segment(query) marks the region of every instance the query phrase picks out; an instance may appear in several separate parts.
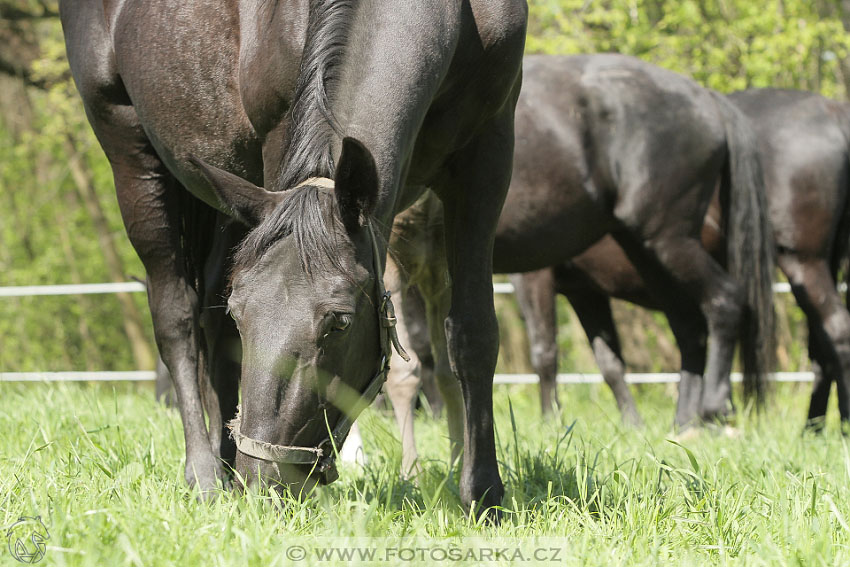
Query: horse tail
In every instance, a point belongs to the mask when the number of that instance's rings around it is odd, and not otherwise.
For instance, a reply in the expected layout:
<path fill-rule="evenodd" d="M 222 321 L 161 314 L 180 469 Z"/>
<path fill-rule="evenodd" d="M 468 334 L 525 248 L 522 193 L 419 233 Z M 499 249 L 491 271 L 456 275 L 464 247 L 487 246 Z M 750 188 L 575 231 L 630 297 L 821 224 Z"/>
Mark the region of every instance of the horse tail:
<path fill-rule="evenodd" d="M 217 216 L 214 209 L 181 187 L 178 191 L 178 213 L 180 220 L 180 244 L 184 262 L 184 268 L 187 275 L 196 292 L 199 302 L 203 304 L 205 294 L 204 277 L 204 267 L 212 247 L 214 239 Z"/>
<path fill-rule="evenodd" d="M 195 291 L 201 316 L 204 312 L 206 296 L 205 267 L 216 233 L 216 213 L 214 209 L 193 195 L 187 190 L 181 187 L 177 189 L 177 203 L 180 222 L 180 244 L 186 276 Z M 207 350 L 208 341 L 205 336 L 204 324 L 200 324 L 199 359 L 198 358 L 201 402 L 207 408 L 212 395 L 210 380 L 202 380 L 201 376 L 209 376 L 209 366 L 210 354 Z"/>
<path fill-rule="evenodd" d="M 768 373 L 774 367 L 775 345 L 775 319 L 772 288 L 774 273 L 774 242 L 765 193 L 765 185 L 758 150 L 758 140 L 749 120 L 734 104 L 718 93 L 713 93 L 718 102 L 726 132 L 728 155 L 725 176 L 727 230 L 727 255 L 728 269 L 733 278 L 743 287 L 746 303 L 739 332 L 745 400 L 754 398 L 758 408 L 762 405 L 766 397 Z"/>

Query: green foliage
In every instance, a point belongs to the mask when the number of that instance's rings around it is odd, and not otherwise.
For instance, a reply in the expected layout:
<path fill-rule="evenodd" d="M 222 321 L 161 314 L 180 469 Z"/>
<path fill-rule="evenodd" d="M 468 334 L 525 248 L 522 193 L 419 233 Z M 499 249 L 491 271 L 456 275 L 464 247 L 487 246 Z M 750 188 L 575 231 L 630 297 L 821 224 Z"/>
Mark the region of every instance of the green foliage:
<path fill-rule="evenodd" d="M 26 81 L 46 87 L 23 89 L 21 80 L 0 77 L 0 286 L 12 285 L 107 281 L 109 277 L 91 219 L 77 197 L 68 165 L 66 140 L 72 140 L 92 177 L 127 276 L 143 277 L 143 269 L 124 235 L 114 195 L 111 170 L 88 125 L 68 71 L 54 0 L 0 0 L 0 12 L 10 20 L 0 22 L 0 63 L 7 60 L 16 42 L 2 43 L 17 32 L 25 48 L 18 59 L 28 62 Z M 770 85 L 817 90 L 828 96 L 846 97 L 850 68 L 850 35 L 844 29 L 840 2 L 829 0 L 530 0 L 528 52 L 569 53 L 617 51 L 634 55 L 688 75 L 719 91 Z M 135 366 L 126 337 L 121 331 L 121 310 L 114 296 L 0 299 L 0 370 L 126 369 Z M 677 366 L 677 353 L 668 353 L 672 338 L 660 315 L 649 316 L 628 308 L 618 308 L 617 314 L 626 324 L 640 318 L 649 346 L 642 349 L 624 345 L 632 370 L 671 370 Z M 595 371 L 593 359 L 579 326 L 567 305 L 559 303 L 561 371 Z M 529 367 L 520 319 L 513 301 L 499 300 L 503 345 L 499 371 L 527 371 Z M 799 310 L 790 305 L 782 311 L 786 327 L 784 370 L 805 367 L 804 328 Z M 133 299 L 147 318 L 144 297 L 139 294 Z M 655 353 L 649 361 L 639 357 L 647 352 Z"/>
<path fill-rule="evenodd" d="M 570 53 L 617 52 L 633 55 L 692 77 L 706 86 L 725 92 L 752 87 L 774 86 L 818 91 L 827 96 L 846 97 L 845 78 L 840 64 L 849 56 L 850 36 L 844 29 L 836 2 L 802 0 L 602 0 L 531 0 L 527 51 L 534 53 Z"/>
<path fill-rule="evenodd" d="M 33 77 L 46 80 L 51 86 L 48 90 L 26 89 L 11 79 L 0 80 L 0 183 L 0 286 L 62 284 L 73 283 L 72 270 L 81 283 L 110 281 L 91 219 L 80 201 L 69 168 L 66 142 L 70 140 L 81 153 L 85 168 L 90 172 L 127 276 L 145 277 L 143 269 L 125 236 L 113 188 L 111 170 L 86 120 L 79 97 L 68 75 L 59 21 L 52 19 L 40 24 L 41 57 L 33 63 Z M 122 327 L 121 311 L 115 296 L 91 296 L 87 298 L 60 297 L 0 298 L 0 371 L 94 370 L 135 369 L 134 361 Z M 143 293 L 134 298 L 141 313 L 148 313 Z"/>

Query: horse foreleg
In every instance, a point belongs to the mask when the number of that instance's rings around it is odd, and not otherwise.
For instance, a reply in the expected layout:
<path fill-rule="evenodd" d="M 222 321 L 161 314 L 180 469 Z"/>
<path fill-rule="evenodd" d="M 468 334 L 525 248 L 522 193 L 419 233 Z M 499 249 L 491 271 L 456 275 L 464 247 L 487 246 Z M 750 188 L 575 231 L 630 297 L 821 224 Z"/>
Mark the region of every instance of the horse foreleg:
<path fill-rule="evenodd" d="M 69 34 L 69 59 L 93 129 L 112 166 L 118 203 L 128 236 L 145 267 L 148 278 L 148 297 L 158 349 L 173 380 L 183 425 L 186 451 L 185 478 L 190 485 L 196 485 L 205 493 L 215 489 L 223 475 L 223 469 L 210 444 L 199 387 L 205 371 L 200 357 L 199 298 L 194 286 L 195 273 L 188 273 L 181 227 L 183 220 L 179 195 L 185 190 L 169 172 L 148 138 L 119 76 L 109 35 L 103 23 L 102 7 L 95 2 L 81 2 L 72 9 L 63 5 L 63 21 Z M 71 30 L 77 28 L 86 30 L 78 35 Z M 90 25 L 80 27 L 86 20 Z"/>
<path fill-rule="evenodd" d="M 446 177 L 433 186 L 444 204 L 447 263 L 451 281 L 451 303 L 445 325 L 449 358 L 452 369 L 460 382 L 465 410 L 464 451 L 460 485 L 461 502 L 480 512 L 488 510 L 491 517 L 499 516 L 494 508 L 501 503 L 504 491 L 497 464 L 494 432 L 492 387 L 499 346 L 498 324 L 493 301 L 492 272 L 492 258 L 495 230 L 510 180 L 513 146 L 513 118 L 511 112 L 505 112 L 466 147 L 451 157 L 446 169 Z"/>
<path fill-rule="evenodd" d="M 190 486 L 196 485 L 205 493 L 214 490 L 225 477 L 222 465 L 212 448 L 206 425 L 199 384 L 208 379 L 202 375 L 207 371 L 201 360 L 201 333 L 199 325 L 199 300 L 190 275 L 186 273 L 184 255 L 180 241 L 179 219 L 173 197 L 175 192 L 184 190 L 175 183 L 167 184 L 167 176 L 116 169 L 115 176 L 118 199 L 130 239 L 145 266 L 148 276 L 148 296 L 158 349 L 173 379 L 184 430 L 186 452 L 185 479 Z M 140 209 L 139 203 L 145 203 L 144 209 Z"/>
<path fill-rule="evenodd" d="M 411 360 L 405 362 L 398 354 L 393 353 L 385 389 L 392 405 L 401 436 L 402 446 L 402 455 L 401 474 L 403 478 L 415 476 L 420 472 L 414 432 L 414 413 L 416 401 L 421 387 L 421 381 L 419 372 L 420 364 L 414 348 L 407 348 Z M 406 313 L 404 306 L 405 298 L 403 291 L 406 286 L 405 277 L 390 254 L 387 259 L 385 275 L 385 284 L 388 291 L 402 300 L 396 312 L 397 322 L 396 327 L 399 339 L 403 345 L 409 346 L 411 344 Z"/>
<path fill-rule="evenodd" d="M 215 242 L 207 260 L 204 272 L 204 288 L 205 296 L 200 322 L 206 342 L 209 370 L 206 381 L 202 383 L 202 396 L 207 414 L 211 446 L 218 456 L 232 468 L 236 457 L 236 446 L 227 429 L 227 423 L 236 416 L 241 372 L 241 339 L 234 321 L 225 311 L 227 287 L 228 255 L 244 235 L 240 225 L 224 222 L 221 230 L 216 230 Z"/>

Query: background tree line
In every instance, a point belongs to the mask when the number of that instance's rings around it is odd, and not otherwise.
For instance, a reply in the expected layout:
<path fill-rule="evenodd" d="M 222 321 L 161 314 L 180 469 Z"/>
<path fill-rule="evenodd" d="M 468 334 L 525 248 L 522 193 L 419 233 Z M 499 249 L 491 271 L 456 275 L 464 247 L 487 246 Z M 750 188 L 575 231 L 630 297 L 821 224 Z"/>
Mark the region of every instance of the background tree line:
<path fill-rule="evenodd" d="M 144 271 L 125 236 L 113 190 L 111 170 L 88 125 L 68 71 L 56 0 L 0 0 L 0 286 L 118 281 L 144 277 Z M 613 51 L 631 54 L 690 76 L 706 86 L 725 92 L 751 87 L 774 86 L 811 90 L 844 100 L 850 90 L 850 0 L 530 0 L 528 53 L 585 53 Z M 0 371 L 152 369 L 155 352 L 144 294 L 0 299 Z M 614 306 L 630 368 L 635 371 L 673 370 L 678 366 L 678 351 L 663 317 L 619 302 Z M 779 299 L 780 365 L 789 370 L 805 367 L 805 330 L 801 315 L 787 295 Z M 503 336 L 501 371 L 528 370 L 527 344 L 513 298 L 501 297 L 497 300 Z M 579 324 L 562 301 L 560 307 L 561 371 L 596 371 Z"/>

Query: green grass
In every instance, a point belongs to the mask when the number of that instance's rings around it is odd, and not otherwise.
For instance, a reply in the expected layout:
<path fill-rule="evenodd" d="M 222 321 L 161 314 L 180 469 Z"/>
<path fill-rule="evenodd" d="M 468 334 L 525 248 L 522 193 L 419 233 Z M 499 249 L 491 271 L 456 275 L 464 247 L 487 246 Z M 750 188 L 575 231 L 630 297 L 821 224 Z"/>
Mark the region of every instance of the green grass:
<path fill-rule="evenodd" d="M 563 537 L 567 565 L 845 565 L 850 563 L 850 451 L 833 415 L 823 436 L 801 436 L 807 386 L 778 386 L 771 413 L 757 421 L 741 417 L 742 438 L 734 439 L 707 434 L 678 445 L 668 440 L 674 404 L 663 386 L 644 387 L 637 398 L 648 427 L 638 433 L 621 428 L 611 397 L 603 386 L 564 387 L 560 392 L 566 406 L 557 423 L 541 421 L 534 388 L 498 386 L 496 398 L 497 428 L 501 473 L 507 489 L 503 523 L 496 528 L 477 524 L 460 510 L 455 481 L 448 475 L 445 425 L 420 416 L 417 424 L 425 471 L 418 484 L 398 480 L 400 453 L 392 417 L 372 408 L 362 418 L 363 434 L 370 460 L 365 469 L 342 466 L 340 480 L 300 502 L 290 500 L 278 507 L 259 493 L 226 494 L 211 503 L 200 503 L 183 483 L 182 433 L 178 413 L 157 405 L 147 385 L 0 384 L 3 411 L 0 417 L 0 529 L 12 525 L 20 515 L 42 515 L 51 535 L 42 565 L 122 566 L 127 565 L 288 565 L 286 553 L 292 542 L 323 536 L 373 536 L 484 537 L 491 542 L 538 536 Z M 4 530 L 0 566 L 19 564 L 6 552 Z"/>

